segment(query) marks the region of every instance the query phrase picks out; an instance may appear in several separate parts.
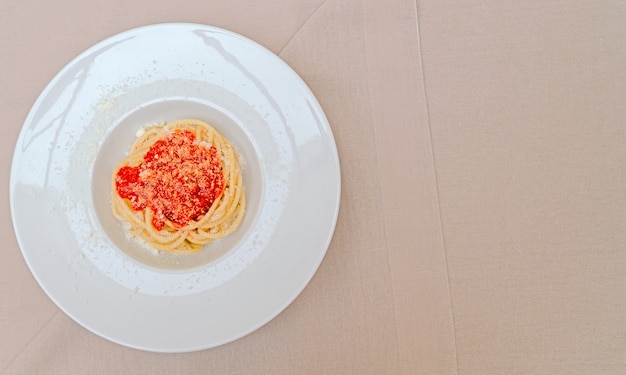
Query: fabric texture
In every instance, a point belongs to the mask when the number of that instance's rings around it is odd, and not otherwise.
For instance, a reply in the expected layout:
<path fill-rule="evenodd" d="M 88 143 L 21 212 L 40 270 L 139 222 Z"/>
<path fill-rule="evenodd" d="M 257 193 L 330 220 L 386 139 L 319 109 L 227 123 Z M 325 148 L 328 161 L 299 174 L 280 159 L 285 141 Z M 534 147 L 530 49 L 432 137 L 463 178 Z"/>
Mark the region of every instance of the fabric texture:
<path fill-rule="evenodd" d="M 551 1 L 539 3 L 431 1 L 289 0 L 209 2 L 193 0 L 173 1 L 44 2 L 8 0 L 0 8 L 0 109 L 3 119 L 0 147 L 0 239 L 4 256 L 0 266 L 0 374 L 148 374 L 173 373 L 198 374 L 623 374 L 626 370 L 626 190 L 626 6 L 624 2 Z M 162 22 L 192 22 L 227 28 L 264 45 L 288 63 L 312 89 L 327 115 L 337 143 L 342 171 L 341 207 L 335 234 L 322 265 L 302 294 L 276 318 L 250 335 L 213 349 L 183 354 L 158 354 L 129 349 L 96 336 L 69 318 L 46 296 L 27 268 L 12 229 L 8 183 L 14 146 L 29 109 L 45 86 L 66 63 L 90 46 L 110 36 L 135 27 Z"/>

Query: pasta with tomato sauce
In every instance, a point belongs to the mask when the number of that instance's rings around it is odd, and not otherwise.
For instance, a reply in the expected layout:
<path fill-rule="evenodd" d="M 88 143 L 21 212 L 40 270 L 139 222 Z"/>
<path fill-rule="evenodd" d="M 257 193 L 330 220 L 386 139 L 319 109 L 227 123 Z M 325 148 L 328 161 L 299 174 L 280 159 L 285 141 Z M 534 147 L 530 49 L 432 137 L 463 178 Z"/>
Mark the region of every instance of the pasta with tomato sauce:
<path fill-rule="evenodd" d="M 241 171 L 236 152 L 227 139 L 206 122 L 194 119 L 185 119 L 146 127 L 132 145 L 125 159 L 120 162 L 112 177 L 112 210 L 115 217 L 129 225 L 129 235 L 141 237 L 156 250 L 173 253 L 191 253 L 201 251 L 203 245 L 232 233 L 239 225 L 245 212 L 245 198 Z"/>

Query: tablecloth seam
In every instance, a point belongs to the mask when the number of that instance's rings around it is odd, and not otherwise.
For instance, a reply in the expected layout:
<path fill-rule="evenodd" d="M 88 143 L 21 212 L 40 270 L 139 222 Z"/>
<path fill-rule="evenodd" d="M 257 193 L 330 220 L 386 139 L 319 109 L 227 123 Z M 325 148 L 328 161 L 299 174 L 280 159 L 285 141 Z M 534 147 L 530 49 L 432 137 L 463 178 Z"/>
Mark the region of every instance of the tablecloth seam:
<path fill-rule="evenodd" d="M 383 225 L 381 229 L 383 237 L 383 241 L 385 249 L 386 267 L 385 271 L 387 272 L 391 279 L 391 292 L 394 296 L 394 301 L 397 300 L 396 293 L 395 283 L 393 282 L 394 276 L 390 262 L 390 257 L 389 253 L 390 245 L 386 225 Z M 394 334 L 396 338 L 394 351 L 397 369 L 401 374 L 402 364 L 401 355 L 397 339 L 400 335 L 400 329 L 398 325 L 397 312 L 395 303 L 391 303 L 391 312 L 395 318 L 393 326 Z M 364 57 L 365 67 L 367 71 L 366 77 L 371 77 L 370 70 L 370 62 L 367 42 L 364 45 Z M 385 215 L 385 196 L 383 193 L 383 189 L 379 180 L 377 180 L 377 190 L 380 196 L 379 200 L 382 204 L 383 215 Z M 367 100 L 371 108 L 373 108 L 371 91 L 372 89 L 370 82 L 368 80 L 367 87 Z M 362 14 L 361 21 L 361 26 L 363 29 L 363 35 L 367 35 L 366 19 Z M 376 157 L 375 161 L 379 171 L 381 168 L 381 162 L 378 153 L 374 153 Z M 364 12 L 365 5 L 363 4 L 368 0 L 361 0 L 361 11 Z M 374 126 L 374 144 L 377 145 L 376 130 Z"/>
<path fill-rule="evenodd" d="M 419 0 L 414 0 L 415 12 L 417 45 L 419 56 L 419 71 L 422 76 L 423 88 L 423 92 L 428 128 L 428 134 L 430 146 L 435 185 L 436 203 L 437 207 L 439 224 L 441 233 L 441 242 L 446 270 L 446 280 L 451 311 L 453 340 L 454 344 L 454 350 L 455 372 L 458 375 L 459 371 L 457 336 L 455 321 L 456 314 L 452 294 L 450 283 L 450 277 L 448 257 L 446 248 L 445 231 L 442 216 L 439 181 L 436 162 L 431 119 L 430 115 L 426 75 L 424 69 L 424 64 L 421 39 L 420 24 Z"/>
<path fill-rule="evenodd" d="M 304 21 L 287 41 L 279 50 L 276 54 L 280 56 L 282 53 L 291 43 L 299 34 L 301 31 L 309 22 L 320 10 L 320 9 L 324 7 L 325 4 L 327 4 L 329 0 L 324 0 L 319 6 L 314 9 L 314 10 Z"/>
<path fill-rule="evenodd" d="M 31 338 L 17 353 L 8 363 L 2 370 L 1 374 L 5 374 L 10 369 L 13 364 L 36 339 L 43 331 L 59 314 L 61 310 L 56 310 L 48 320 L 42 326 Z"/>

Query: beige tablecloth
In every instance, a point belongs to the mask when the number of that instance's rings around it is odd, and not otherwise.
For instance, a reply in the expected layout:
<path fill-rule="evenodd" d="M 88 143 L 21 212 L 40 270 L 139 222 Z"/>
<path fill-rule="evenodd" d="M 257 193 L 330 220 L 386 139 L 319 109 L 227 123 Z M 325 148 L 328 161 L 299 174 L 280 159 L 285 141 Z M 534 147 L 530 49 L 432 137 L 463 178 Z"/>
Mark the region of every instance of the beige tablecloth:
<path fill-rule="evenodd" d="M 547 1 L 541 2 L 421 0 L 362 1 L 356 0 L 111 1 L 99 2 L 7 0 L 0 5 L 0 180 L 0 235 L 2 255 L 0 265 L 0 374 L 9 374 L 509 374 L 625 374 L 626 370 L 626 5 L 625 1 Z M 12 230 L 8 183 L 12 153 L 20 129 L 32 104 L 50 79 L 77 54 L 104 38 L 138 26 L 164 22 L 192 22 L 222 27 L 244 35 L 274 51 L 298 72 L 314 92 L 325 111 L 335 135 L 342 167 L 342 204 L 335 234 L 322 266 L 302 294 L 274 320 L 244 338 L 214 349 L 184 354 L 157 354 L 126 348 L 93 335 L 66 316 L 43 293 L 26 266 Z"/>

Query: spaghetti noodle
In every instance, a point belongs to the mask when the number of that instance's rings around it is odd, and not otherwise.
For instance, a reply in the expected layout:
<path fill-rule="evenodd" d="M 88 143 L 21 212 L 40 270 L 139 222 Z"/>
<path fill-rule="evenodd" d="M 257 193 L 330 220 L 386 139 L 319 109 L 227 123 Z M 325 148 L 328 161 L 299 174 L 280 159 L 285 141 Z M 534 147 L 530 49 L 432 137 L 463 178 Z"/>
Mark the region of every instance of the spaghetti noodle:
<path fill-rule="evenodd" d="M 114 216 L 130 225 L 129 233 L 133 236 L 139 236 L 158 250 L 173 253 L 191 253 L 200 251 L 203 245 L 232 233 L 241 222 L 245 209 L 245 197 L 241 172 L 235 151 L 228 141 L 208 123 L 194 119 L 186 119 L 150 126 L 144 129 L 132 145 L 127 157 L 118 165 L 112 179 L 112 209 Z"/>

